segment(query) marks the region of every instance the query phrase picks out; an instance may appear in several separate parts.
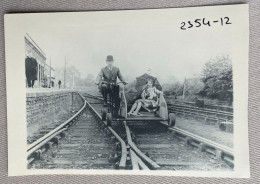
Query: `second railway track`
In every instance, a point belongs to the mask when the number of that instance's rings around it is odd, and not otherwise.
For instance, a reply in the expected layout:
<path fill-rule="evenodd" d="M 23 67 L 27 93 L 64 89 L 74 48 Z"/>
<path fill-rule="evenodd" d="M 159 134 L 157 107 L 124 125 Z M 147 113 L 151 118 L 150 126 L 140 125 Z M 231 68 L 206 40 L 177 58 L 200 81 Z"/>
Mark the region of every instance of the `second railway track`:
<path fill-rule="evenodd" d="M 155 122 L 145 124 L 141 125 L 139 124 L 129 123 L 129 127 L 132 133 L 137 146 L 141 151 L 160 166 L 159 170 L 220 170 L 228 170 L 232 169 L 231 167 L 221 160 L 219 160 L 214 156 L 201 151 L 197 148 L 188 145 L 183 141 L 177 137 L 173 135 L 170 131 L 167 131 L 167 127 Z"/>
<path fill-rule="evenodd" d="M 144 162 L 152 169 L 173 170 L 232 170 L 233 164 L 233 154 L 232 150 L 226 148 L 213 142 L 206 139 L 201 140 L 200 137 L 190 133 L 184 132 L 177 128 L 172 128 L 168 129 L 168 127 L 157 122 L 148 122 L 138 123 L 132 122 L 130 123 L 124 122 L 125 126 L 129 129 L 133 138 L 133 143 L 139 150 L 142 154 L 149 158 L 150 162 L 147 163 L 144 158 Z M 102 99 L 89 94 L 86 97 L 95 101 L 93 105 L 97 110 L 102 110 Z M 155 163 L 160 167 L 151 167 L 151 162 Z M 120 124 L 123 126 L 123 123 Z M 199 146 L 197 145 L 199 142 Z"/>

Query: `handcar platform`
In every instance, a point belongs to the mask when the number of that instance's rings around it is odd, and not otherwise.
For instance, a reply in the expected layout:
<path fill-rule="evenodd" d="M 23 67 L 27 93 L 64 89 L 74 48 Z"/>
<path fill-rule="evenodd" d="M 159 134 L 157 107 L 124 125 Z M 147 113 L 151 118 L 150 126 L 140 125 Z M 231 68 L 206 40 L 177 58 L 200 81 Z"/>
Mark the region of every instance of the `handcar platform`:
<path fill-rule="evenodd" d="M 140 115 L 135 116 L 133 115 L 127 116 L 125 119 L 124 117 L 120 118 L 121 117 L 117 118 L 113 119 L 113 120 L 120 121 L 165 121 L 165 119 L 164 119 L 158 115 L 153 113 L 154 112 L 146 112 L 142 111 L 141 110 Z"/>
<path fill-rule="evenodd" d="M 163 96 L 163 92 L 157 90 L 157 105 L 158 105 L 157 109 L 152 109 L 152 113 L 150 110 L 146 109 L 148 111 L 140 111 L 140 116 L 139 114 L 136 116 L 132 115 L 128 115 L 127 113 L 132 104 L 131 105 L 127 102 L 125 92 L 124 85 L 117 85 L 120 83 L 110 83 L 106 81 L 100 81 L 100 83 L 105 83 L 110 86 L 109 99 L 107 103 L 107 110 L 102 110 L 101 115 L 102 113 L 102 120 L 107 122 L 107 126 L 111 126 L 112 122 L 115 121 L 129 121 L 127 122 L 134 121 L 146 122 L 153 121 L 157 121 L 164 122 L 170 126 L 171 127 L 175 125 L 175 121 L 176 119 L 175 114 L 171 113 L 168 114 L 168 111 L 167 104 Z M 147 79 L 146 79 L 140 84 L 143 84 L 140 89 L 138 87 L 139 92 L 147 87 Z M 148 77 L 152 77 L 153 80 L 157 78 L 155 78 L 147 74 L 144 76 Z M 160 85 L 159 87 L 156 87 L 161 89 Z M 145 107 L 141 107 L 141 109 L 144 108 Z"/>

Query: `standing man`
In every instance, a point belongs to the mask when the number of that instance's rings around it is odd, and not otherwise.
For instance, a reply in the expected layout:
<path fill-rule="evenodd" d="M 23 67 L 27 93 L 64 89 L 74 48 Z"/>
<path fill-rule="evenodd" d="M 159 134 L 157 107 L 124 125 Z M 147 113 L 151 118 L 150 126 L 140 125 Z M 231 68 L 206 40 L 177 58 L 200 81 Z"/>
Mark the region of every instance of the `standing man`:
<path fill-rule="evenodd" d="M 61 80 L 58 81 L 59 89 L 61 86 Z"/>
<path fill-rule="evenodd" d="M 110 91 L 111 93 L 111 85 L 108 84 L 111 83 L 116 83 L 117 81 L 117 77 L 119 78 L 121 82 L 125 85 L 126 83 L 118 67 L 113 66 L 114 61 L 112 55 L 108 55 L 106 59 L 106 62 L 107 66 L 101 69 L 100 73 L 98 75 L 95 83 L 100 86 L 99 87 L 104 99 L 104 107 L 107 106 L 107 95 Z"/>
<path fill-rule="evenodd" d="M 38 68 L 37 64 L 37 60 L 36 59 L 32 57 L 32 53 L 31 50 L 28 50 L 27 52 L 27 56 L 25 60 L 25 72 L 28 85 L 29 89 L 31 87 L 33 88 L 35 80 L 37 80 Z"/>

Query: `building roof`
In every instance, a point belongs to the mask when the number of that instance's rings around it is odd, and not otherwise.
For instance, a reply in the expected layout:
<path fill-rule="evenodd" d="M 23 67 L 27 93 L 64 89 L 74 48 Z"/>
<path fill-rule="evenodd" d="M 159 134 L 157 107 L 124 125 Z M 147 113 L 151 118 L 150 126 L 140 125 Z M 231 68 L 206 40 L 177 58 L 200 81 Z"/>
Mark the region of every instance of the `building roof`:
<path fill-rule="evenodd" d="M 46 55 L 36 42 L 32 39 L 28 33 L 26 33 L 25 36 L 25 40 L 29 41 L 37 50 L 46 60 Z"/>

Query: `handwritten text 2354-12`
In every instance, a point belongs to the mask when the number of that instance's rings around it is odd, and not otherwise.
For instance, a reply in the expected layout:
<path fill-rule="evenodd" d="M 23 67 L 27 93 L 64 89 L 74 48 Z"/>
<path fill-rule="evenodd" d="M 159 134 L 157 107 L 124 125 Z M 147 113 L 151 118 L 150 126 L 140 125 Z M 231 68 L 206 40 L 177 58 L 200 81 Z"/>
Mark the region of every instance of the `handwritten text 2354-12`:
<path fill-rule="evenodd" d="M 196 19 L 193 21 L 182 22 L 181 25 L 180 29 L 184 30 L 197 27 L 197 28 L 203 26 L 210 26 L 208 27 L 215 25 L 220 25 L 222 26 L 232 24 L 230 21 L 229 17 L 225 17 L 223 18 L 222 18 L 214 20 L 207 20 L 204 18 L 200 19 Z"/>

